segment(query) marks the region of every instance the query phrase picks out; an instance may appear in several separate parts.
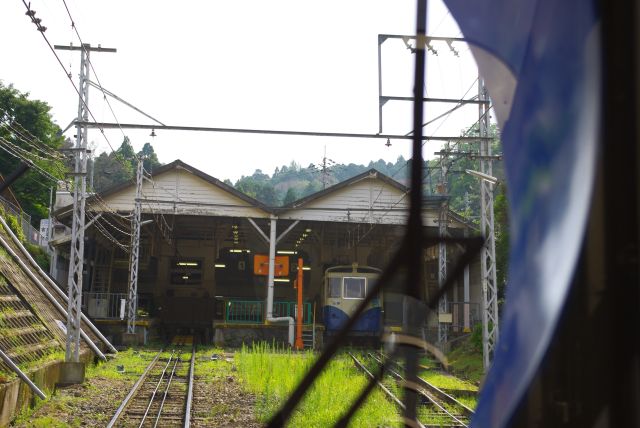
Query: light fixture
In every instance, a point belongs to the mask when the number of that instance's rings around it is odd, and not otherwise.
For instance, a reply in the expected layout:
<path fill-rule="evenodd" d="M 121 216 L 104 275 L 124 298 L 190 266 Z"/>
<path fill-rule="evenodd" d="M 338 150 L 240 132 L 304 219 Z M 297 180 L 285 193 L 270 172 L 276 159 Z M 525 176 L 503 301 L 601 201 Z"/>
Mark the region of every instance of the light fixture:
<path fill-rule="evenodd" d="M 247 249 L 230 249 L 229 252 L 232 253 L 244 253 L 242 252 L 250 253 L 251 251 Z"/>
<path fill-rule="evenodd" d="M 286 283 L 290 282 L 290 280 L 286 278 L 274 278 L 274 280 L 272 281 L 277 282 Z"/>
<path fill-rule="evenodd" d="M 182 276 L 182 279 L 187 280 L 189 279 L 189 276 L 185 275 L 186 276 Z"/>
<path fill-rule="evenodd" d="M 214 267 L 217 268 L 226 268 L 226 265 L 224 264 L 215 264 Z"/>
<path fill-rule="evenodd" d="M 304 230 L 306 231 L 305 232 L 309 233 L 313 230 L 309 228 L 308 228 Z"/>
<path fill-rule="evenodd" d="M 177 262 L 178 266 L 198 266 L 198 263 L 196 262 Z"/>
<path fill-rule="evenodd" d="M 279 250 L 278 249 L 277 254 L 288 255 L 292 255 L 297 254 L 297 251 L 289 250 Z"/>

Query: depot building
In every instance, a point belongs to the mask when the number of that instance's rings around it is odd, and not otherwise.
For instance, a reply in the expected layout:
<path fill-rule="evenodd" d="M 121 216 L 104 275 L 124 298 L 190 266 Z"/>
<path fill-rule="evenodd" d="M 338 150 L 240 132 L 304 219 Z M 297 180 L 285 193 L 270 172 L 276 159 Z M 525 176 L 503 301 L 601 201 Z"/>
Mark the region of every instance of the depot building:
<path fill-rule="evenodd" d="M 373 169 L 282 207 L 269 207 L 211 176 L 177 159 L 155 170 L 150 180 L 144 179 L 139 199 L 142 211 L 137 282 L 138 308 L 135 321 L 145 339 L 149 333 L 164 336 L 177 332 L 196 332 L 204 341 L 225 337 L 256 338 L 268 338 L 271 324 L 266 322 L 270 247 L 275 252 L 272 309 L 274 316 L 295 316 L 299 258 L 303 272 L 304 323 L 307 329 L 322 330 L 322 292 L 324 272 L 331 266 L 355 264 L 383 269 L 399 246 L 404 235 L 409 206 L 408 187 Z M 127 320 L 126 308 L 130 279 L 131 221 L 136 202 L 136 182 L 128 182 L 89 197 L 86 203 L 85 258 L 83 285 L 83 310 L 117 342 L 117 331 L 122 331 Z M 447 309 L 430 317 L 429 328 L 437 328 L 438 322 L 447 323 L 451 334 L 462 333 L 480 321 L 481 285 L 479 258 L 469 266 L 466 273 L 447 294 Z M 52 243 L 55 252 L 51 275 L 65 288 L 67 283 L 72 197 L 68 191 L 58 190 L 56 200 Z M 448 209 L 448 197 L 439 195 L 425 197 L 422 216 L 425 233 L 437 238 L 441 219 L 446 222 L 448 236 L 470 236 L 479 233 L 460 216 Z M 438 247 L 424 249 L 422 274 L 425 300 L 438 291 Z M 446 250 L 447 264 L 451 264 L 465 248 L 450 244 Z M 391 310 L 393 299 L 389 297 L 387 315 L 390 324 L 400 323 L 398 310 Z M 395 288 L 401 287 L 402 278 L 397 278 Z"/>

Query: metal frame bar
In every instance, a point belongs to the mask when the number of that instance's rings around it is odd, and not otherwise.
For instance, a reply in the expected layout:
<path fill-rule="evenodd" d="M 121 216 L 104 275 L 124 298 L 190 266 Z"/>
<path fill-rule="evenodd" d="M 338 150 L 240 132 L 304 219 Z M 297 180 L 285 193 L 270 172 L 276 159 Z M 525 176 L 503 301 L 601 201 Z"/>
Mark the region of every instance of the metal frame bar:
<path fill-rule="evenodd" d="M 8 226 L 4 219 L 0 215 L 0 222 L 9 235 L 12 240 L 22 253 L 29 261 L 34 269 L 39 273 L 41 277 L 45 279 L 56 293 L 63 299 L 64 303 L 66 303 L 67 296 L 58 286 L 42 269 L 24 247 L 22 244 Z M 81 313 L 82 320 L 89 328 L 109 349 L 113 353 L 117 354 L 117 350 L 115 348 L 104 336 L 86 316 L 84 313 Z M 42 287 L 40 289 L 54 305 L 58 304 L 61 309 L 61 313 L 66 317 L 66 312 L 51 293 L 41 284 Z M 25 269 L 27 269 L 25 264 Z"/>
<path fill-rule="evenodd" d="M 36 285 L 40 290 L 49 300 L 60 313 L 62 315 L 68 318 L 68 314 L 63 307 L 53 296 L 20 258 L 10 247 L 6 241 L 0 236 L 0 243 L 5 249 L 16 261 L 28 276 Z M 79 333 L 82 338 L 97 356 L 101 359 L 106 361 L 106 357 L 103 354 L 86 334 L 86 333 L 79 328 Z"/>
<path fill-rule="evenodd" d="M 12 369 L 21 380 L 23 380 L 36 395 L 43 400 L 47 400 L 47 397 L 29 378 L 4 352 L 0 348 L 0 358 Z"/>
<path fill-rule="evenodd" d="M 348 138 L 411 140 L 415 139 L 412 135 L 356 133 L 334 132 L 308 131 L 278 130 L 253 129 L 211 127 L 171 125 L 166 125 L 162 126 L 156 125 L 123 123 L 99 122 L 92 122 L 85 120 L 73 122 L 78 126 L 85 126 L 89 128 L 114 129 L 137 129 L 179 131 L 189 131 L 256 134 L 279 135 L 304 136 L 311 137 L 325 137 Z M 421 134 L 419 139 L 423 141 L 465 141 L 467 142 L 480 141 L 483 137 L 437 136 L 425 136 Z"/>

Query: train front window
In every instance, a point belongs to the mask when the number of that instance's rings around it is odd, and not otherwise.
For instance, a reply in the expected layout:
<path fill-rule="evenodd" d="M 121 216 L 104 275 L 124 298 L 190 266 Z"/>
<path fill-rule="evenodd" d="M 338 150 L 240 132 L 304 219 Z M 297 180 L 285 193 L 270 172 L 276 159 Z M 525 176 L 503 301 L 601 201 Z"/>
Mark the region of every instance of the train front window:
<path fill-rule="evenodd" d="M 364 299 L 366 292 L 366 278 L 360 277 L 344 277 L 344 299 Z"/>
<path fill-rule="evenodd" d="M 329 297 L 334 298 L 341 298 L 342 278 L 329 278 L 329 287 L 328 285 L 329 291 Z"/>

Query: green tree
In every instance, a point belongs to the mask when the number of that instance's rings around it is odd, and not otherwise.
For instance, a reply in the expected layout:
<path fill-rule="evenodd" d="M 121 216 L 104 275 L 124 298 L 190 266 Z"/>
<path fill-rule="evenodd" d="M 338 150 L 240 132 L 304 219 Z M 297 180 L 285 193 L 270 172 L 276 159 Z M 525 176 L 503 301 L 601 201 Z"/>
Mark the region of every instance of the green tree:
<path fill-rule="evenodd" d="M 93 161 L 94 169 L 94 187 L 95 191 L 100 192 L 104 191 L 114 186 L 134 179 L 138 157 L 143 156 L 143 165 L 146 171 L 151 173 L 156 168 L 163 164 L 159 162 L 153 147 L 150 143 L 145 143 L 141 151 L 136 154 L 127 136 L 125 137 L 121 145 L 115 152 L 107 153 L 103 152 Z"/>
<path fill-rule="evenodd" d="M 288 205 L 295 201 L 299 198 L 297 191 L 292 187 L 290 187 L 287 191 L 283 201 L 283 205 Z"/>
<path fill-rule="evenodd" d="M 60 179 L 64 178 L 64 165 L 59 159 L 59 150 L 64 142 L 60 129 L 53 121 L 50 112 L 51 108 L 46 102 L 30 99 L 28 93 L 22 93 L 11 85 L 6 85 L 0 80 L 0 135 L 2 146 L 10 150 L 18 151 L 39 167 L 55 178 Z M 49 193 L 50 187 L 55 185 L 54 181 L 46 178 L 32 168 L 11 185 L 12 190 L 24 211 L 31 216 L 33 224 L 37 225 L 40 219 L 47 216 L 49 201 Z M 3 150 L 0 156 L 0 174 L 6 176 L 15 170 L 20 163 L 20 159 Z"/>
<path fill-rule="evenodd" d="M 510 246 L 508 201 L 506 195 L 506 188 L 502 184 L 497 190 L 494 200 L 494 222 L 496 254 L 496 271 L 498 291 L 499 298 L 503 299 L 508 278 L 509 250 Z"/>
<path fill-rule="evenodd" d="M 95 191 L 100 192 L 104 191 L 116 185 L 133 179 L 134 173 L 134 168 L 130 161 L 126 161 L 114 152 L 108 154 L 103 152 L 93 161 L 94 169 L 94 176 L 93 181 Z"/>
<path fill-rule="evenodd" d="M 154 150 L 153 146 L 148 142 L 144 144 L 144 145 L 141 151 L 137 155 L 143 158 L 143 166 L 146 171 L 150 173 L 157 167 L 163 165 L 159 161 L 157 155 Z"/>

